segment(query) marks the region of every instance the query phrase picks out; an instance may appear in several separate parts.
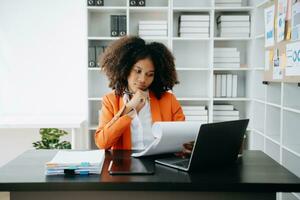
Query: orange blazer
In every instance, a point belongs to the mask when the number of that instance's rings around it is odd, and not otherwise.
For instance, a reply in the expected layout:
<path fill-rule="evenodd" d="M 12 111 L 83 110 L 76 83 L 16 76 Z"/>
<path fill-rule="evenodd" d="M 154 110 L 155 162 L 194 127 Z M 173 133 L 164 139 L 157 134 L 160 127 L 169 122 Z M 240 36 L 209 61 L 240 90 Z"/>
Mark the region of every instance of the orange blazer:
<path fill-rule="evenodd" d="M 116 96 L 114 91 L 103 97 L 101 113 L 99 119 L 99 125 L 95 133 L 94 139 L 97 146 L 101 149 L 131 149 L 131 129 L 130 127 L 132 119 L 127 115 L 120 116 L 121 114 L 120 110 L 125 108 L 123 97 Z M 169 92 L 165 92 L 160 99 L 156 98 L 153 92 L 149 92 L 150 101 L 150 105 L 152 118 L 152 122 L 161 121 L 184 121 L 185 119 L 182 109 L 179 103 L 173 94 Z"/>

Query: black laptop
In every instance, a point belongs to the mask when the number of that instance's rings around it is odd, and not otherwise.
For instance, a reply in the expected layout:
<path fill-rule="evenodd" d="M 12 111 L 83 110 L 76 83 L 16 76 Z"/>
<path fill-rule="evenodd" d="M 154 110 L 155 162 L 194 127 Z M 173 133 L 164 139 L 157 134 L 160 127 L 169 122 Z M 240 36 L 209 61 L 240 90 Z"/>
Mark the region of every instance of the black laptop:
<path fill-rule="evenodd" d="M 196 171 L 202 168 L 213 167 L 218 167 L 233 164 L 237 161 L 239 152 L 243 141 L 244 137 L 249 121 L 249 119 L 240 119 L 242 120 L 229 121 L 216 123 L 202 124 L 196 139 L 190 158 L 181 158 L 176 156 L 164 158 L 156 159 L 155 162 L 164 165 L 178 169 L 186 171 Z"/>

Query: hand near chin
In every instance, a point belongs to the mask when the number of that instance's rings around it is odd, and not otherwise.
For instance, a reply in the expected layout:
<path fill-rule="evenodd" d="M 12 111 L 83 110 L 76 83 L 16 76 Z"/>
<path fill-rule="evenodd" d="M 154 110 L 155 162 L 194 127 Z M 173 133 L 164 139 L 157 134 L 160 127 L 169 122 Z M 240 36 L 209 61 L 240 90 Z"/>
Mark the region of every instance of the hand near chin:
<path fill-rule="evenodd" d="M 138 112 L 142 109 L 145 104 L 147 99 L 148 99 L 148 93 L 139 89 L 134 93 L 134 94 L 130 101 L 126 104 L 126 107 L 128 107 L 132 109 L 134 109 Z"/>

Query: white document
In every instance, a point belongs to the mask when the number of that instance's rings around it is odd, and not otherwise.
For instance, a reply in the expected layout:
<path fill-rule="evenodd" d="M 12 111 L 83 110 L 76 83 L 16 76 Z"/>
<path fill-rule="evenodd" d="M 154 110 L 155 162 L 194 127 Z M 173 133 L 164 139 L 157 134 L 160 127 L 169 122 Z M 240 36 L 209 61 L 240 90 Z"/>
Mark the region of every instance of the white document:
<path fill-rule="evenodd" d="M 275 9 L 274 5 L 272 5 L 264 10 L 265 26 L 265 47 L 272 46 L 274 45 L 274 15 Z"/>
<path fill-rule="evenodd" d="M 292 40 L 300 40 L 300 2 L 295 3 L 292 7 L 292 32 L 291 34 Z"/>
<path fill-rule="evenodd" d="M 287 44 L 286 49 L 287 62 L 286 71 L 286 76 L 295 76 L 300 75 L 300 42 L 295 42 L 297 43 L 293 43 Z"/>
<path fill-rule="evenodd" d="M 274 52 L 273 61 L 273 79 L 282 79 L 283 75 L 282 68 L 281 70 L 280 63 L 279 51 L 277 48 Z"/>
<path fill-rule="evenodd" d="M 97 165 L 101 163 L 104 159 L 105 155 L 105 151 L 103 150 L 80 151 L 62 150 L 61 150 L 57 152 L 57 153 L 51 161 L 46 163 L 47 166 L 58 165 L 62 166 L 63 165 L 69 166 L 70 165 L 79 165 L 84 162 L 84 163 L 88 163 L 91 165 Z"/>
<path fill-rule="evenodd" d="M 284 40 L 285 21 L 287 8 L 287 0 L 278 0 L 277 13 L 277 42 Z"/>
<path fill-rule="evenodd" d="M 152 127 L 152 132 L 155 138 L 155 139 L 146 149 L 141 152 L 132 154 L 133 157 L 147 156 L 152 155 L 167 153 L 171 153 L 178 152 L 182 150 L 182 145 L 187 142 L 194 141 L 199 131 L 201 124 L 198 122 L 155 122 Z"/>

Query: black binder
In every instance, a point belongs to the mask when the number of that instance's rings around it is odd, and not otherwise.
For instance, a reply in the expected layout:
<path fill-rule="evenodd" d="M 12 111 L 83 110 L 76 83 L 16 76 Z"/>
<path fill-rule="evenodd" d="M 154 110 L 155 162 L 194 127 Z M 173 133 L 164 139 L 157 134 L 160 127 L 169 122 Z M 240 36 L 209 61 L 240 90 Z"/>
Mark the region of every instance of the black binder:
<path fill-rule="evenodd" d="M 119 18 L 119 36 L 123 36 L 126 35 L 126 31 L 127 33 L 126 28 L 126 15 L 120 15 Z"/>
<path fill-rule="evenodd" d="M 89 6 L 94 6 L 95 4 L 95 0 L 87 0 L 88 7 Z"/>
<path fill-rule="evenodd" d="M 119 16 L 117 15 L 111 15 L 111 36 L 114 37 L 119 36 L 119 31 L 118 29 L 119 25 L 119 21 L 118 23 L 119 19 Z"/>
<path fill-rule="evenodd" d="M 130 0 L 129 3 L 130 6 L 137 6 L 137 1 L 139 0 Z"/>
<path fill-rule="evenodd" d="M 89 57 L 88 62 L 88 67 L 96 67 L 96 51 L 95 46 L 89 46 L 88 53 L 88 59 Z"/>
<path fill-rule="evenodd" d="M 104 0 L 95 0 L 95 6 L 104 6 Z"/>
<path fill-rule="evenodd" d="M 98 62 L 99 59 L 104 50 L 103 46 L 96 46 L 96 67 L 100 67 L 99 63 Z"/>
<path fill-rule="evenodd" d="M 137 6 L 145 6 L 146 2 L 146 0 L 137 0 Z"/>

